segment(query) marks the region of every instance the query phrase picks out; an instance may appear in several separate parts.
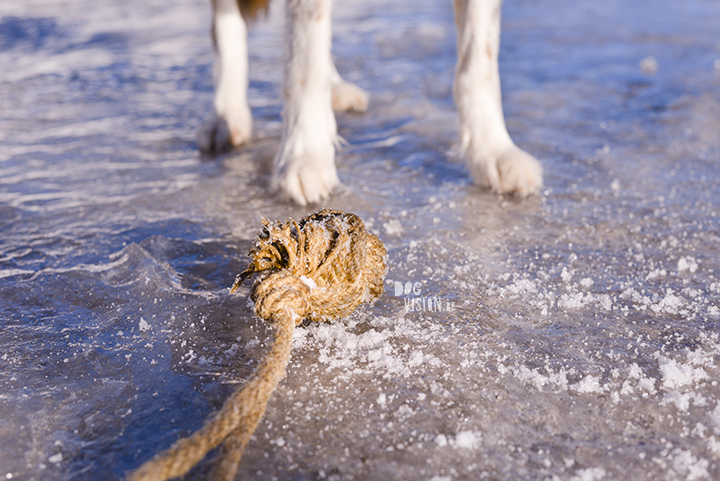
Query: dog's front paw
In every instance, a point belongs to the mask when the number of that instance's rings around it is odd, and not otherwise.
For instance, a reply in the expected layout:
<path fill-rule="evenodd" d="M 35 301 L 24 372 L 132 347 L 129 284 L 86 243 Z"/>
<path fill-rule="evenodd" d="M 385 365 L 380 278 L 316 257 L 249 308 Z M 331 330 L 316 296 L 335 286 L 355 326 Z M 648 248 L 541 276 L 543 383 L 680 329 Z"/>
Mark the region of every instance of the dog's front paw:
<path fill-rule="evenodd" d="M 538 160 L 513 144 L 510 148 L 504 150 L 500 155 L 477 159 L 467 159 L 472 177 L 477 184 L 490 188 L 494 192 L 502 194 L 513 194 L 523 197 L 537 192 L 542 186 L 542 167 Z"/>
<path fill-rule="evenodd" d="M 252 128 L 252 122 L 249 110 L 234 116 L 224 116 L 214 113 L 199 129 L 196 140 L 199 150 L 204 153 L 219 153 L 237 147 L 246 142 L 250 139 Z"/>
<path fill-rule="evenodd" d="M 333 83 L 332 90 L 332 106 L 334 111 L 352 111 L 362 113 L 366 112 L 369 100 L 369 94 L 364 90 L 352 83 L 342 80 Z"/>
<path fill-rule="evenodd" d="M 518 195 L 523 197 L 537 192 L 542 186 L 542 168 L 540 162 L 534 157 L 518 147 L 514 146 L 508 150 L 498 159 L 497 166 L 499 177 L 499 185 L 495 190 L 499 193 L 509 193 Z"/>
<path fill-rule="evenodd" d="M 317 203 L 328 197 L 339 184 L 338 178 L 333 156 L 320 162 L 318 158 L 307 157 L 291 161 L 287 159 L 279 159 L 273 179 L 273 187 L 291 200 L 301 205 Z"/>

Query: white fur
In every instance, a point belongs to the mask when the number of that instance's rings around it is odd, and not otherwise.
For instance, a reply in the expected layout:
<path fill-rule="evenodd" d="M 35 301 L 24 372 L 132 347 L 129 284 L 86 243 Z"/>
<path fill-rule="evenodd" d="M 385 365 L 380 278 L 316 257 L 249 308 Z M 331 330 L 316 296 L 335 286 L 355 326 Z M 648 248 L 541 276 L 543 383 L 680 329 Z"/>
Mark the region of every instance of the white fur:
<path fill-rule="evenodd" d="M 333 65 L 331 59 L 331 0 L 287 0 L 287 55 L 284 90 L 286 102 L 283 111 L 283 138 L 274 166 L 273 185 L 298 204 L 315 203 L 328 196 L 339 183 L 334 161 L 336 136 L 336 124 L 332 106 L 332 79 Z"/>
<path fill-rule="evenodd" d="M 339 183 L 334 160 L 337 129 L 333 109 L 365 112 L 368 102 L 367 92 L 341 78 L 331 60 L 331 0 L 286 0 L 286 34 L 287 56 L 285 71 L 282 142 L 274 164 L 273 186 L 298 204 L 316 203 L 327 197 Z M 500 0 L 454 0 L 458 56 L 454 86 L 454 94 L 460 118 L 460 143 L 474 181 L 499 193 L 514 193 L 523 196 L 537 191 L 542 186 L 542 170 L 538 161 L 515 145 L 507 132 L 502 109 L 498 60 L 500 33 Z M 217 44 L 215 109 L 213 117 L 198 135 L 198 144 L 202 150 L 219 150 L 228 145 L 236 146 L 250 139 L 251 119 L 247 101 L 247 29 L 234 0 L 214 0 L 215 37 Z"/>
<path fill-rule="evenodd" d="M 537 191 L 542 186 L 542 168 L 534 157 L 515 146 L 506 129 L 502 108 L 498 57 L 500 37 L 500 12 L 501 0 L 455 0 L 455 15 L 457 30 L 457 62 L 454 89 L 456 105 L 460 115 L 460 143 L 473 179 L 477 184 L 487 187 L 498 193 L 515 193 L 523 196 Z"/>
<path fill-rule="evenodd" d="M 211 117 L 200 130 L 197 141 L 200 149 L 204 151 L 221 150 L 233 146 L 238 146 L 250 139 L 252 127 L 251 112 L 247 102 L 248 78 L 247 26 L 239 11 L 236 0 L 214 0 L 214 30 L 216 46 L 216 58 L 214 66 L 215 90 L 214 111 Z"/>
<path fill-rule="evenodd" d="M 368 93 L 354 84 L 346 81 L 340 76 L 334 64 L 332 64 L 332 100 L 333 110 L 338 111 L 344 111 L 365 112 L 369 101 L 369 97 Z"/>

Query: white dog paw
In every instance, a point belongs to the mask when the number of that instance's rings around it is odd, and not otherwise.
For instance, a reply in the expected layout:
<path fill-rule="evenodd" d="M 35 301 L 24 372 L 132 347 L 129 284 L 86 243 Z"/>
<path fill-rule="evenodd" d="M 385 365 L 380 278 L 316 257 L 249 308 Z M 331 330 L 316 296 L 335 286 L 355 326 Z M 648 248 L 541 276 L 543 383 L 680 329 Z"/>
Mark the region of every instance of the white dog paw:
<path fill-rule="evenodd" d="M 369 100 L 369 94 L 364 90 L 352 83 L 342 80 L 333 83 L 332 90 L 332 106 L 334 111 L 352 111 L 362 113 L 366 112 Z"/>
<path fill-rule="evenodd" d="M 222 116 L 215 113 L 200 128 L 197 134 L 196 142 L 201 152 L 206 153 L 216 153 L 225 151 L 237 147 L 250 140 L 252 127 L 251 117 L 249 111 L 233 117 L 229 116 Z"/>
<path fill-rule="evenodd" d="M 332 159 L 328 162 L 321 163 L 314 161 L 317 159 L 302 159 L 307 161 L 286 162 L 284 167 L 277 168 L 273 181 L 273 186 L 288 198 L 300 205 L 317 203 L 328 197 L 339 184 L 336 168 Z"/>
<path fill-rule="evenodd" d="M 497 165 L 500 182 L 496 192 L 503 193 L 512 193 L 523 197 L 536 192 L 542 187 L 542 168 L 540 162 L 531 155 L 517 147 L 515 147 L 505 152 L 498 160 Z"/>
<path fill-rule="evenodd" d="M 523 197 L 537 192 L 542 186 L 542 166 L 532 155 L 513 145 L 501 154 L 495 157 L 482 161 L 469 163 L 472 177 L 477 184 L 490 188 L 494 192 L 502 194 L 513 194 Z"/>

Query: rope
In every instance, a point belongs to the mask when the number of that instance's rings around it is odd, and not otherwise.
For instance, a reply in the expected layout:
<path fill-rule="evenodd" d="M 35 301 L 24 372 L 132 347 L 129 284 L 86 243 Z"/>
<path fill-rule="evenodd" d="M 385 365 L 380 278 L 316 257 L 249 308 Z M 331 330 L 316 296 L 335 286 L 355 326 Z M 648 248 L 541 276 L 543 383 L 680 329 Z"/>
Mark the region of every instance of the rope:
<path fill-rule="evenodd" d="M 211 450 L 222 443 L 220 460 L 214 467 L 211 479 L 230 481 L 234 478 L 244 451 L 266 408 L 269 397 L 284 375 L 290 356 L 294 327 L 304 320 L 327 321 L 349 315 L 362 302 L 368 302 L 382 294 L 384 278 L 387 270 L 384 260 L 386 249 L 376 236 L 367 232 L 361 219 L 353 214 L 324 209 L 297 222 L 291 219 L 283 223 L 263 220 L 263 227 L 254 246 L 250 251 L 251 263 L 235 280 L 230 293 L 235 292 L 245 279 L 259 273 L 251 291 L 256 313 L 275 327 L 274 340 L 269 352 L 249 381 L 227 399 L 222 408 L 206 422 L 202 428 L 191 436 L 177 441 L 172 447 L 143 464 L 128 477 L 128 481 L 162 481 L 184 475 Z"/>

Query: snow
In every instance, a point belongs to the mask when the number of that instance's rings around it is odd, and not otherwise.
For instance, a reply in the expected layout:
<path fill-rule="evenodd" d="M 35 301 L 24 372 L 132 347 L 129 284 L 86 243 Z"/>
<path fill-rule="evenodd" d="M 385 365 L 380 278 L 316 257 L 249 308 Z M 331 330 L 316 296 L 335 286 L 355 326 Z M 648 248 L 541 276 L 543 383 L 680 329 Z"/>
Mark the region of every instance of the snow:
<path fill-rule="evenodd" d="M 583 469 L 576 471 L 575 476 L 569 479 L 572 481 L 599 481 L 605 478 L 607 473 L 604 469 L 599 467 L 589 468 Z"/>
<path fill-rule="evenodd" d="M 664 389 L 675 389 L 679 387 L 695 383 L 708 378 L 706 371 L 702 367 L 695 368 L 690 364 L 683 364 L 679 363 L 674 359 L 670 359 L 658 353 L 659 366 L 662 377 L 662 381 Z"/>
<path fill-rule="evenodd" d="M 392 219 L 387 222 L 383 223 L 383 227 L 386 234 L 390 236 L 398 235 L 402 234 L 404 230 L 402 225 L 399 219 Z"/>
<path fill-rule="evenodd" d="M 585 376 L 581 381 L 571 387 L 581 393 L 600 393 L 604 392 L 604 388 L 601 385 L 599 377 L 591 376 Z"/>
<path fill-rule="evenodd" d="M 677 314 L 679 310 L 683 305 L 683 299 L 673 293 L 672 289 L 668 289 L 665 295 L 658 303 L 651 306 L 651 308 L 655 313 L 664 312 L 670 314 Z"/>
<path fill-rule="evenodd" d="M 658 62 L 653 56 L 644 57 L 640 62 L 639 66 L 643 73 L 647 75 L 652 75 L 656 74 L 659 68 Z"/>
<path fill-rule="evenodd" d="M 481 433 L 477 433 L 470 431 L 461 431 L 456 435 L 455 440 L 455 445 L 457 448 L 468 449 L 473 449 L 477 447 L 481 441 Z"/>
<path fill-rule="evenodd" d="M 695 258 L 691 256 L 682 257 L 678 260 L 677 267 L 678 272 L 682 272 L 687 271 L 691 273 L 695 273 L 698 268 L 698 264 Z"/>
<path fill-rule="evenodd" d="M 151 330 L 151 326 L 150 325 L 145 319 L 141 317 L 139 323 L 139 329 L 141 332 L 145 332 Z"/>
<path fill-rule="evenodd" d="M 309 288 L 312 290 L 316 288 L 317 288 L 317 284 L 311 279 L 303 275 L 304 276 L 300 276 L 300 280 Z"/>

